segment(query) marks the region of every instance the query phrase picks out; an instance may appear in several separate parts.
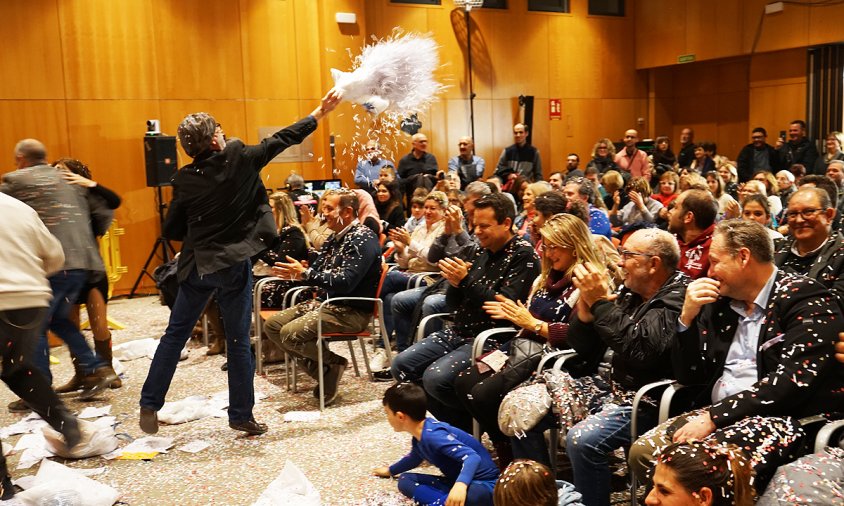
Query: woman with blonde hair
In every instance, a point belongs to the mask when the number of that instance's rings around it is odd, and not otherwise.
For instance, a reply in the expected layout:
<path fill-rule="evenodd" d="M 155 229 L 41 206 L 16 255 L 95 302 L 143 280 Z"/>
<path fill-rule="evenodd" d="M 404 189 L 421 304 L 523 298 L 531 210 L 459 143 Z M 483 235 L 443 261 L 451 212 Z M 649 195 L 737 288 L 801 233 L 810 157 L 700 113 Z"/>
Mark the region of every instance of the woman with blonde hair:
<path fill-rule="evenodd" d="M 308 205 L 304 205 L 300 206 L 301 225 L 309 242 L 313 248 L 318 250 L 333 232 L 326 223 L 319 219 L 322 212 L 322 206 L 327 196 L 332 195 L 335 190 L 326 190 L 319 199 L 316 216 Z"/>
<path fill-rule="evenodd" d="M 717 201 L 719 208 L 715 221 L 720 221 L 726 218 L 736 218 L 739 211 L 738 203 L 728 194 L 725 191 L 723 180 L 716 172 L 711 172 L 706 175 L 707 187 Z"/>
<path fill-rule="evenodd" d="M 614 157 L 616 153 L 615 147 L 612 141 L 607 138 L 600 138 L 595 144 L 591 152 L 591 159 L 586 168 L 592 167 L 596 167 L 600 174 L 604 174 L 609 170 L 619 170 L 614 161 Z"/>
<path fill-rule="evenodd" d="M 588 262 L 595 266 L 598 272 L 610 278 L 603 256 L 595 247 L 591 233 L 582 219 L 569 214 L 556 214 L 547 220 L 540 230 L 543 252 L 541 273 L 535 281 L 527 302 L 514 301 L 498 294 L 495 301 L 488 301 L 482 306 L 492 319 L 510 321 L 520 331 L 510 342 L 508 360 L 499 372 L 482 371 L 476 366 L 461 372 L 454 384 L 459 399 L 466 410 L 480 423 L 482 430 L 486 431 L 498 452 L 500 468 L 509 463 L 511 454 L 509 438 L 500 430 L 498 423 L 498 409 L 505 395 L 529 377 L 536 368 L 545 350 L 552 348 L 567 348 L 568 323 L 573 316 L 578 293 L 572 282 L 572 274 L 575 266 Z"/>
<path fill-rule="evenodd" d="M 825 140 L 825 151 L 823 155 L 818 157 L 815 163 L 813 173 L 822 175 L 826 174 L 827 167 L 832 160 L 844 160 L 844 136 L 841 132 L 833 131 L 828 134 Z"/>
<path fill-rule="evenodd" d="M 771 212 L 773 216 L 778 216 L 782 210 L 782 201 L 779 197 L 779 183 L 778 183 L 775 175 L 769 171 L 759 171 L 754 175 L 753 179 L 761 182 L 765 185 L 766 195 L 769 201 Z"/>
<path fill-rule="evenodd" d="M 616 170 L 609 170 L 601 176 L 601 184 L 603 187 L 607 194 L 603 199 L 606 209 L 611 209 L 613 205 L 615 194 L 624 188 L 624 179 L 620 172 Z M 619 198 L 621 199 L 621 206 L 625 205 L 627 202 L 626 196 L 619 194 Z"/>
<path fill-rule="evenodd" d="M 582 506 L 581 496 L 572 484 L 560 480 L 556 480 L 549 468 L 542 464 L 531 460 L 519 460 L 513 462 L 504 470 L 494 488 L 493 497 L 495 506 Z"/>

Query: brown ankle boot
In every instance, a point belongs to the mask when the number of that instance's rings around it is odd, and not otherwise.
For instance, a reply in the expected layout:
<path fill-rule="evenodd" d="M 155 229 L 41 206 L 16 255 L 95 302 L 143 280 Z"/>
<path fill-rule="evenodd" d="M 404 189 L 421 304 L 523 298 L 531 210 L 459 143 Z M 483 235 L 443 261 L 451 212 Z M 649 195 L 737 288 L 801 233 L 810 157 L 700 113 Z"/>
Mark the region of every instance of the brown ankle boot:
<path fill-rule="evenodd" d="M 67 383 L 54 389 L 56 393 L 61 393 L 59 394 L 74 392 L 82 388 L 83 384 L 83 379 L 85 375 L 84 370 L 80 367 L 76 356 L 71 353 L 71 358 L 74 368 L 74 375 Z"/>
<path fill-rule="evenodd" d="M 117 375 L 114 370 L 112 364 L 113 357 L 112 352 L 112 343 L 111 334 L 109 334 L 109 339 L 100 341 L 94 339 L 94 346 L 96 354 L 105 362 L 108 369 L 117 379 L 110 383 L 109 388 L 115 389 L 122 387 L 122 381 Z"/>

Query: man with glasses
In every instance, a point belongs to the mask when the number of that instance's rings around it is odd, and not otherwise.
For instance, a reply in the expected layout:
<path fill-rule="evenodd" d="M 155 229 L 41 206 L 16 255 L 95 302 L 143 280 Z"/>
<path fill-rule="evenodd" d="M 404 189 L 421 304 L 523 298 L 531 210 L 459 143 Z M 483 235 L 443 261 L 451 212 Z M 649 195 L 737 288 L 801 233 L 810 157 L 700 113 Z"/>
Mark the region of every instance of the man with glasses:
<path fill-rule="evenodd" d="M 779 165 L 779 160 L 775 148 L 767 143 L 767 133 L 765 129 L 761 127 L 757 127 L 752 130 L 751 137 L 751 143 L 743 147 L 737 158 L 737 169 L 739 180 L 742 183 L 752 179 L 754 174 L 760 171 L 768 171 L 775 172 Z"/>
<path fill-rule="evenodd" d="M 784 215 L 787 221 L 791 240 L 783 240 L 775 255 L 775 262 L 778 267 L 786 271 L 805 275 L 820 282 L 828 288 L 835 296 L 839 304 L 844 307 L 844 238 L 839 231 L 833 232 L 831 225 L 836 212 L 826 191 L 815 187 L 804 187 L 793 194 Z"/>
<path fill-rule="evenodd" d="M 382 153 L 378 141 L 370 139 L 365 146 L 365 155 L 357 164 L 354 177 L 354 183 L 359 188 L 374 194 L 375 187 L 379 181 L 380 172 L 382 168 L 388 166 L 393 168 L 393 162 L 381 157 Z"/>
<path fill-rule="evenodd" d="M 192 162 L 179 170 L 173 181 L 174 193 L 162 232 L 166 238 L 183 241 L 178 267 L 179 290 L 166 331 L 157 348 L 141 393 L 140 406 L 140 428 L 150 435 L 158 431 L 157 411 L 163 406 L 182 350 L 210 297 L 216 293 L 224 323 L 227 342 L 229 397 L 228 419 L 230 428 L 254 435 L 265 433 L 268 427 L 253 418 L 255 361 L 250 349 L 250 329 L 252 306 L 252 271 L 251 258 L 270 247 L 261 240 L 259 224 L 265 216 L 266 192 L 261 195 L 261 169 L 286 148 L 300 143 L 317 128 L 317 123 L 340 103 L 341 95 L 331 90 L 310 115 L 264 139 L 258 145 L 248 146 L 238 139 L 227 141 L 216 119 L 208 113 L 193 113 L 185 117 L 177 129 L 180 144 Z"/>
<path fill-rule="evenodd" d="M 651 174 L 651 170 L 647 154 L 636 146 L 639 139 L 638 132 L 634 129 L 630 129 L 625 132 L 623 140 L 625 147 L 615 155 L 614 161 L 621 171 L 628 173 L 632 177 L 643 177 L 650 181 Z"/>
<path fill-rule="evenodd" d="M 718 211 L 718 205 L 711 193 L 700 189 L 691 189 L 683 192 L 674 200 L 668 212 L 668 231 L 676 235 L 680 246 L 680 260 L 679 269 L 694 279 L 706 275 L 709 268 L 709 249 Z"/>

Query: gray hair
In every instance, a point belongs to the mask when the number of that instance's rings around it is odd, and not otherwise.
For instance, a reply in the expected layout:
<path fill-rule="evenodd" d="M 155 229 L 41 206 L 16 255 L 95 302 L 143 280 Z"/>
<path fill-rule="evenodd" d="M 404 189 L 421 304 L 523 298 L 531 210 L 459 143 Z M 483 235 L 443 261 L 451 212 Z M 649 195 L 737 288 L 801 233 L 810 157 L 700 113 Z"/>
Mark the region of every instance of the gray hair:
<path fill-rule="evenodd" d="M 832 201 L 828 192 L 822 188 L 806 186 L 807 187 L 802 187 L 793 194 L 791 198 L 798 194 L 803 194 L 810 193 L 815 195 L 821 208 L 825 210 L 833 207 Z"/>
<path fill-rule="evenodd" d="M 634 234 L 637 238 L 641 237 L 644 243 L 648 245 L 646 253 L 650 255 L 659 257 L 664 268 L 667 273 L 672 274 L 677 270 L 680 260 L 680 249 L 677 241 L 674 235 L 666 231 L 655 228 L 639 229 Z"/>
<path fill-rule="evenodd" d="M 468 184 L 465 189 L 465 194 L 468 196 L 480 197 L 486 195 L 493 193 L 489 186 L 485 182 L 481 181 L 475 181 Z"/>
<path fill-rule="evenodd" d="M 15 147 L 15 156 L 21 156 L 28 164 L 35 164 L 45 161 L 47 156 L 46 148 L 42 142 L 32 138 L 28 138 L 18 142 Z"/>
<path fill-rule="evenodd" d="M 844 160 L 842 160 L 834 159 L 829 162 L 827 166 L 829 166 L 835 164 L 841 166 L 842 170 L 844 170 Z"/>
<path fill-rule="evenodd" d="M 288 176 L 285 181 L 286 184 L 289 185 L 290 189 L 298 189 L 304 187 L 305 180 L 301 175 L 293 173 Z"/>
<path fill-rule="evenodd" d="M 772 263 L 774 258 L 773 241 L 771 237 L 764 226 L 755 221 L 738 219 L 731 219 L 720 222 L 716 227 L 712 237 L 721 236 L 725 248 L 730 255 L 736 256 L 741 248 L 747 248 L 753 258 L 762 263 Z"/>
<path fill-rule="evenodd" d="M 177 131 L 180 143 L 187 155 L 193 158 L 209 149 L 217 127 L 217 123 L 213 116 L 204 112 L 199 112 L 187 115 L 180 124 Z"/>

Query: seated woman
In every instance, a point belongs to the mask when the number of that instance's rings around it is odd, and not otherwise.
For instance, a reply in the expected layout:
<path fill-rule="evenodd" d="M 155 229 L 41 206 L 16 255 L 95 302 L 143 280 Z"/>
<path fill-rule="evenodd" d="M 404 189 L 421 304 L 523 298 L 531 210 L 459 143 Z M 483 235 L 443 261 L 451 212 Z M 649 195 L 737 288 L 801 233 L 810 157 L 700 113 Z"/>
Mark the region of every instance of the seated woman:
<path fill-rule="evenodd" d="M 759 171 L 754 176 L 754 180 L 762 182 L 765 187 L 765 194 L 769 201 L 771 214 L 775 217 L 779 215 L 783 208 L 782 201 L 779 196 L 779 185 L 774 174 L 769 171 Z"/>
<path fill-rule="evenodd" d="M 404 209 L 401 202 L 401 194 L 398 185 L 394 183 L 385 183 L 380 181 L 376 183 L 376 200 L 375 205 L 378 211 L 380 219 L 387 225 L 385 231 L 387 234 L 391 230 L 404 225 L 406 220 L 404 214 Z"/>
<path fill-rule="evenodd" d="M 536 213 L 534 202 L 537 196 L 552 190 L 550 184 L 544 181 L 540 181 L 529 184 L 522 196 L 522 211 L 516 218 L 514 224 L 517 234 L 522 237 L 532 242 L 534 242 L 531 238 L 530 232 L 531 228 L 531 223 Z"/>
<path fill-rule="evenodd" d="M 691 441 L 669 445 L 659 456 L 653 481 L 654 486 L 644 502 L 649 506 L 669 505 L 738 506 L 753 506 L 755 493 L 752 483 L 752 468 L 745 454 L 735 445 L 723 446 L 701 441 Z"/>
<path fill-rule="evenodd" d="M 663 208 L 658 211 L 658 223 L 667 223 L 668 219 L 668 210 L 673 201 L 679 196 L 679 175 L 673 171 L 666 171 L 659 177 L 658 184 L 658 192 L 651 197 L 662 204 Z"/>
<path fill-rule="evenodd" d="M 300 206 L 301 225 L 311 247 L 317 250 L 321 248 L 323 244 L 333 232 L 320 218 L 322 211 L 322 205 L 326 197 L 332 194 L 334 190 L 326 190 L 321 197 L 317 206 L 316 216 L 309 205 Z"/>
<path fill-rule="evenodd" d="M 738 203 L 725 191 L 723 180 L 716 172 L 709 172 L 706 176 L 707 187 L 717 201 L 719 208 L 718 212 L 716 216 L 716 222 L 725 219 L 737 218 L 740 210 Z"/>
<path fill-rule="evenodd" d="M 627 194 L 630 200 L 624 207 L 619 210 L 620 202 L 620 196 L 614 196 L 613 208 L 609 212 L 610 221 L 614 227 L 622 227 L 637 222 L 655 223 L 658 216 L 659 210 L 663 208 L 662 204 L 651 197 L 652 193 L 650 186 L 645 178 L 641 177 L 636 177 L 631 179 L 627 186 Z"/>
<path fill-rule="evenodd" d="M 755 221 L 763 225 L 772 239 L 781 239 L 783 235 L 772 228 L 772 218 L 768 199 L 760 194 L 750 194 L 741 202 L 742 212 L 741 219 Z"/>
<path fill-rule="evenodd" d="M 729 194 L 734 199 L 738 200 L 738 179 L 737 170 L 734 165 L 725 164 L 717 168 L 718 173 L 724 183 L 725 193 Z"/>
<path fill-rule="evenodd" d="M 424 272 L 439 272 L 437 266 L 428 262 L 428 252 L 437 237 L 444 232 L 444 214 L 448 206 L 448 200 L 443 192 L 433 191 L 424 198 L 424 224 L 417 227 L 412 234 L 400 227 L 391 231 L 389 236 L 395 247 L 395 258 L 401 270 L 393 270 L 388 273 L 382 287 L 380 297 L 383 301 L 384 311 L 384 323 L 388 334 L 384 338 L 392 336 L 395 327 L 391 310 L 392 299 L 398 293 L 406 290 L 410 274 Z M 386 368 L 386 356 L 383 342 L 376 342 L 377 348 L 371 362 L 371 366 L 374 370 Z M 396 335 L 402 341 L 396 343 L 397 350 L 402 351 L 409 346 L 402 336 Z"/>
<path fill-rule="evenodd" d="M 497 301 L 485 303 L 484 308 L 492 318 L 509 320 L 519 329 L 519 333 L 510 344 L 523 350 L 532 348 L 533 353 L 527 356 L 511 353 L 505 366 L 498 372 L 481 372 L 478 367 L 472 367 L 461 373 L 455 381 L 455 389 L 465 409 L 480 423 L 481 427 L 489 436 L 498 453 L 500 468 L 506 466 L 513 457 L 508 438 L 498 427 L 498 411 L 502 400 L 507 393 L 528 378 L 537 367 L 546 345 L 557 348 L 567 348 L 568 323 L 577 299 L 577 292 L 571 281 L 574 266 L 587 262 L 597 266 L 600 272 L 607 272 L 601 253 L 595 249 L 589 229 L 581 219 L 569 214 L 557 214 L 547 220 L 541 229 L 543 253 L 541 274 L 534 283 L 527 306 L 499 296 Z M 518 343 L 519 339 L 531 342 Z"/>

